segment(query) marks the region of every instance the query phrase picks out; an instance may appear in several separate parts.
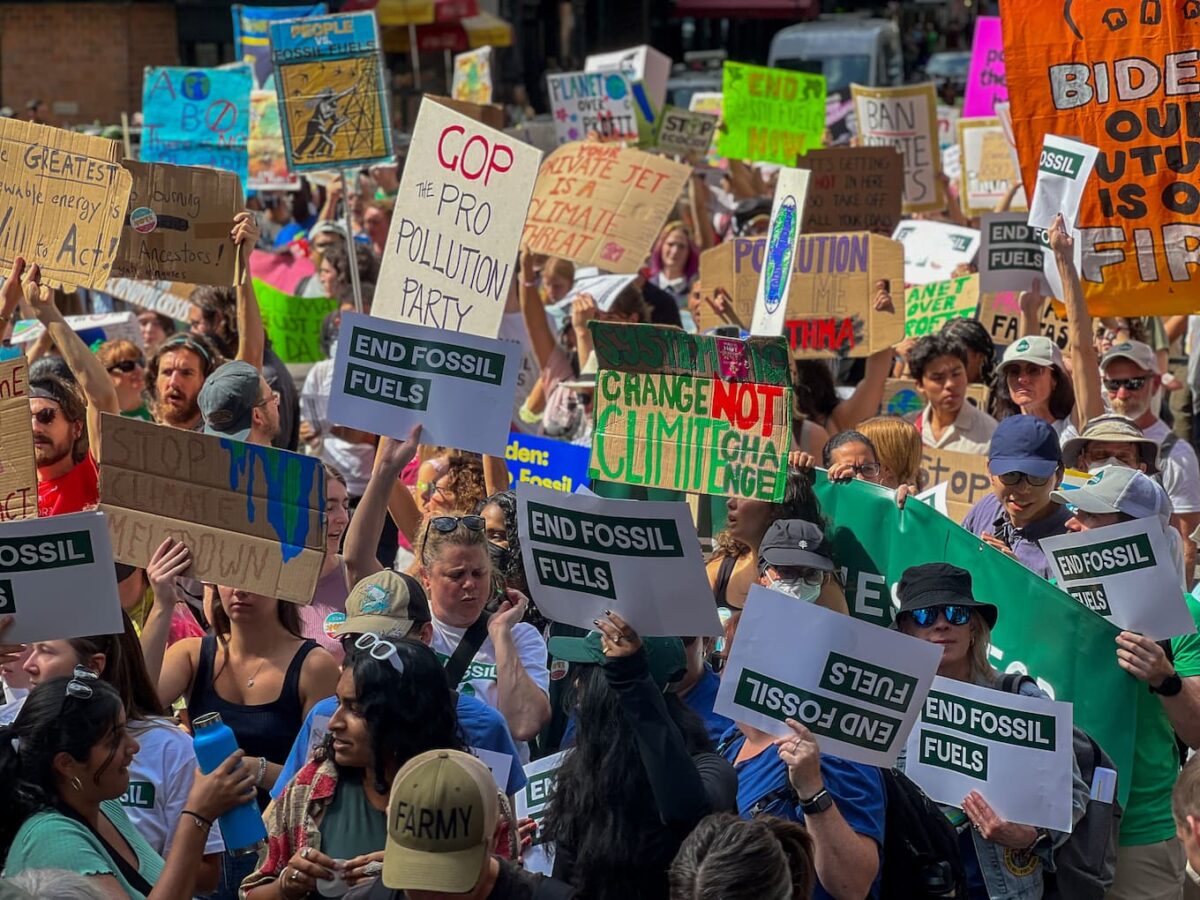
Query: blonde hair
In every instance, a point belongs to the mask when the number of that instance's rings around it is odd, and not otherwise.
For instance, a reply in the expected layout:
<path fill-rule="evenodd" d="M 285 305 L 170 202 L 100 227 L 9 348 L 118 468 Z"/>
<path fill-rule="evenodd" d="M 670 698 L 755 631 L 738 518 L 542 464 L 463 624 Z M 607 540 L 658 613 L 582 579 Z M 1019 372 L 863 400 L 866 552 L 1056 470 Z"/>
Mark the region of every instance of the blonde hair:
<path fill-rule="evenodd" d="M 550 257 L 543 266 L 542 271 L 543 280 L 554 274 L 559 275 L 569 282 L 573 283 L 575 278 L 575 266 L 571 261 L 558 257 Z"/>
<path fill-rule="evenodd" d="M 923 444 L 920 432 L 910 423 L 896 416 L 886 415 L 871 418 L 860 423 L 857 430 L 867 437 L 875 448 L 877 461 L 891 470 L 901 484 L 918 485 L 923 452 Z"/>
<path fill-rule="evenodd" d="M 143 353 L 134 343 L 124 340 L 108 340 L 97 347 L 95 353 L 98 360 L 106 369 L 116 363 L 128 360 L 144 360 Z"/>
<path fill-rule="evenodd" d="M 999 672 L 988 662 L 988 649 L 990 645 L 991 629 L 977 609 L 972 609 L 970 621 L 971 643 L 968 651 L 969 679 L 971 683 L 983 683 L 993 686 L 999 679 Z"/>

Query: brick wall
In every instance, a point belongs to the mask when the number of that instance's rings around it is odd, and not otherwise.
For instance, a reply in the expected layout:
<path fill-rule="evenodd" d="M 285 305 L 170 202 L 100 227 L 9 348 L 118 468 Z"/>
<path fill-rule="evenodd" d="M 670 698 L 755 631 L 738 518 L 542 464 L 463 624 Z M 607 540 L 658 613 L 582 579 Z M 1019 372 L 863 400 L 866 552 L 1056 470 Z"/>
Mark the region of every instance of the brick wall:
<path fill-rule="evenodd" d="M 27 100 L 36 97 L 52 105 L 58 101 L 78 104 L 78 114 L 49 113 L 49 121 L 55 124 L 78 124 L 99 120 L 105 124 L 119 123 L 121 112 L 136 113 L 141 107 L 143 68 L 147 65 L 176 65 L 180 62 L 174 4 L 115 2 L 73 3 L 5 3 L 0 4 L 0 92 L 2 103 L 22 114 Z"/>

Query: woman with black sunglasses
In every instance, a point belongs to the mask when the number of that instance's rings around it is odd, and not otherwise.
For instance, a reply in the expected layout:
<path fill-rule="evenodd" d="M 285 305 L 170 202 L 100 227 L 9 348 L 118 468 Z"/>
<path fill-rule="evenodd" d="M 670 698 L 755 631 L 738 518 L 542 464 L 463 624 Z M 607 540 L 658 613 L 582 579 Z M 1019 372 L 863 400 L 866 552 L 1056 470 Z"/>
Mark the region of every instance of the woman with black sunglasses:
<path fill-rule="evenodd" d="M 145 359 L 140 349 L 130 341 L 120 340 L 111 340 L 103 343 L 95 352 L 96 358 L 107 372 L 117 393 L 118 404 L 122 416 L 154 421 L 145 397 Z"/>

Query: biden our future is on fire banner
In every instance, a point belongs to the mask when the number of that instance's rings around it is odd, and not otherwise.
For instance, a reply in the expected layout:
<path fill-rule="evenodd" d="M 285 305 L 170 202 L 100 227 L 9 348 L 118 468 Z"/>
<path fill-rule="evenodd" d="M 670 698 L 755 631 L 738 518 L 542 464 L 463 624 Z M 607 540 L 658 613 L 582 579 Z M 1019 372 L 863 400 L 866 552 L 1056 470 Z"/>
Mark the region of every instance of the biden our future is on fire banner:
<path fill-rule="evenodd" d="M 603 480 L 668 489 L 780 502 L 785 495 L 787 455 L 791 444 L 792 389 L 790 385 L 788 348 L 783 338 L 757 337 L 742 340 L 693 335 L 674 329 L 650 325 L 623 325 L 593 322 L 591 326 L 599 370 L 594 401 L 595 421 L 589 476 Z"/>

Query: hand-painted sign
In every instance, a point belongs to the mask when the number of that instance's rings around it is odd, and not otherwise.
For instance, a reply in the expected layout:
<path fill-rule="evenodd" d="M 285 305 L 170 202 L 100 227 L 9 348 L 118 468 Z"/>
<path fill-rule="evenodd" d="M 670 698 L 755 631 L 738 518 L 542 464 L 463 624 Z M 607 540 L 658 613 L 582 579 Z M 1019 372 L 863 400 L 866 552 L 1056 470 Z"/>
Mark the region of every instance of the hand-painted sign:
<path fill-rule="evenodd" d="M 273 21 L 325 15 L 328 9 L 325 2 L 300 5 L 271 7 L 247 6 L 235 3 L 232 8 L 235 53 L 241 61 L 252 65 L 256 85 L 264 86 L 272 74 L 269 28 Z"/>
<path fill-rule="evenodd" d="M 998 118 L 960 119 L 958 137 L 961 150 L 961 167 L 959 189 L 959 201 L 964 214 L 969 217 L 978 216 L 994 210 L 1007 194 L 1016 178 L 1016 171 L 1012 166 L 1008 145 Z"/>
<path fill-rule="evenodd" d="M 709 152 L 716 132 L 717 120 L 715 116 L 701 112 L 693 112 L 672 106 L 666 106 L 659 115 L 656 142 L 658 149 L 666 153 L 676 155 L 693 164 L 698 164 L 705 159 Z"/>
<path fill-rule="evenodd" d="M 901 151 L 905 162 L 905 184 L 903 198 L 903 210 L 906 214 L 936 211 L 944 207 L 945 199 L 936 176 L 941 169 L 940 152 L 937 143 L 938 124 L 936 94 L 932 83 L 890 88 L 868 88 L 856 84 L 852 85 L 860 144 L 864 146 L 893 146 Z"/>
<path fill-rule="evenodd" d="M 189 298 L 192 285 L 179 285 L 169 282 L 145 282 L 122 278 L 109 280 L 103 288 L 104 292 L 146 310 L 157 312 L 179 321 L 188 322 L 191 305 Z"/>
<path fill-rule="evenodd" d="M 616 71 L 602 72 L 577 72 L 546 75 L 549 94 L 559 145 L 592 138 L 602 141 L 638 141 L 638 129 L 630 83 L 624 75 Z"/>
<path fill-rule="evenodd" d="M 987 459 L 983 455 L 945 450 L 925 446 L 923 450 L 922 467 L 922 484 L 928 487 L 948 482 L 947 506 L 950 518 L 960 524 L 972 507 L 991 491 L 991 482 L 987 467 Z"/>
<path fill-rule="evenodd" d="M 939 332 L 947 321 L 956 318 L 974 318 L 979 300 L 979 274 L 971 274 L 947 281 L 914 286 L 907 292 L 906 307 L 905 337 L 918 337 Z"/>
<path fill-rule="evenodd" d="M 800 235 L 810 174 L 807 170 L 784 167 L 779 172 L 768 230 L 764 264 L 757 291 L 751 328 L 751 334 L 773 336 L 781 334 L 786 316 L 790 284 L 794 270 L 793 261 Z"/>
<path fill-rule="evenodd" d="M 492 70 L 493 48 L 488 45 L 478 49 L 458 54 L 454 56 L 451 95 L 452 99 L 484 105 L 491 104 L 493 95 L 493 81 Z"/>
<path fill-rule="evenodd" d="M 900 221 L 904 178 L 903 156 L 894 148 L 883 146 L 814 150 L 797 160 L 796 167 L 811 170 L 813 174 L 809 184 L 803 226 L 806 234 L 855 231 L 870 231 L 889 238 Z"/>
<path fill-rule="evenodd" d="M 1003 39 L 1000 16 L 980 16 L 976 18 L 971 61 L 967 79 L 963 111 L 965 117 L 985 117 L 994 115 L 996 102 L 1006 102 L 1008 98 L 1005 69 Z"/>
<path fill-rule="evenodd" d="M 0 523 L 10 522 L 37 516 L 37 474 L 35 462 L 27 384 L 27 364 L 24 355 L 0 362 Z"/>
<path fill-rule="evenodd" d="M 1014 292 L 981 293 L 978 317 L 997 345 L 1006 345 L 1014 342 L 1021 336 L 1019 331 L 1021 312 L 1018 293 Z M 1039 321 L 1039 332 L 1055 341 L 1064 350 L 1067 343 L 1067 323 L 1056 314 L 1053 301 L 1048 298 L 1044 301 Z M 1031 285 L 1027 284 L 1023 290 L 1028 290 Z"/>
<path fill-rule="evenodd" d="M 904 279 L 907 284 L 924 284 L 950 279 L 958 265 L 972 262 L 979 247 L 981 233 L 977 230 L 930 220 L 904 220 L 898 226 L 892 238 L 904 245 Z"/>
<path fill-rule="evenodd" d="M 717 150 L 723 157 L 751 162 L 773 162 L 793 167 L 798 156 L 822 146 L 825 128 L 826 84 L 824 76 L 774 68 L 768 68 L 726 61 L 723 67 L 723 99 L 722 124 L 718 131 Z"/>
<path fill-rule="evenodd" d="M 248 139 L 248 190 L 298 190 L 300 186 L 299 177 L 288 171 L 278 104 L 278 96 L 274 91 L 256 90 L 251 92 L 250 131 Z"/>
<path fill-rule="evenodd" d="M 339 308 L 338 300 L 327 298 L 302 297 L 291 295 L 256 277 L 252 284 L 259 305 L 264 327 L 275 351 L 284 363 L 314 363 L 326 358 L 320 339 L 322 323 L 329 314 Z"/>

